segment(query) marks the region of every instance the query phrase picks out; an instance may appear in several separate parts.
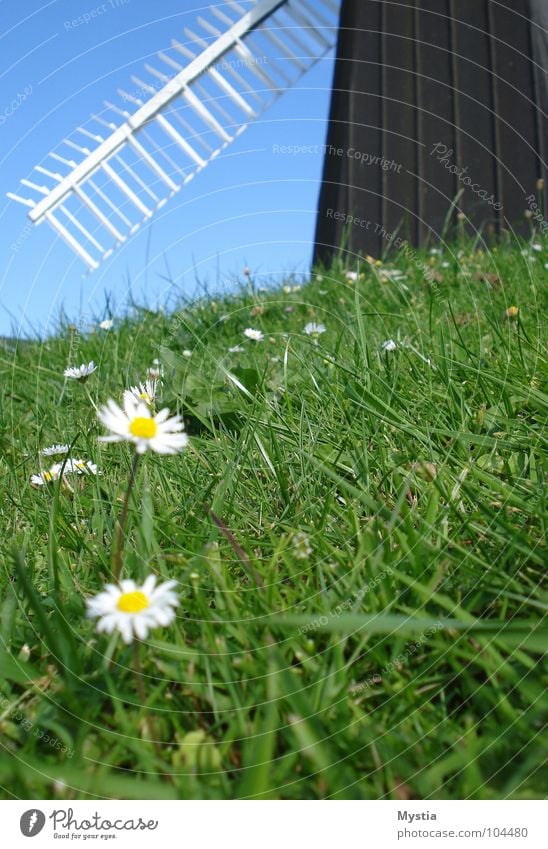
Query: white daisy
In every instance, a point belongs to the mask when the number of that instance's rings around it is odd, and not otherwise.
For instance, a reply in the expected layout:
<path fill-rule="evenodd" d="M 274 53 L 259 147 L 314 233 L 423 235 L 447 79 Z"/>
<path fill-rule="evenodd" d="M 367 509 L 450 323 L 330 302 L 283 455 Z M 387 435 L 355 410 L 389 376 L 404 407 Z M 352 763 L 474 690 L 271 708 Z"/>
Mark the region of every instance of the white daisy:
<path fill-rule="evenodd" d="M 347 280 L 352 281 L 356 281 L 358 278 L 358 273 L 354 271 L 346 271 L 345 274 Z"/>
<path fill-rule="evenodd" d="M 40 487 L 45 486 L 59 479 L 60 468 L 60 464 L 56 464 L 50 468 L 50 470 L 31 475 L 30 481 L 33 486 Z"/>
<path fill-rule="evenodd" d="M 111 634 L 115 629 L 120 632 L 125 643 L 130 644 L 135 636 L 142 640 L 146 639 L 149 629 L 170 624 L 175 617 L 175 607 L 180 603 L 173 590 L 177 582 L 173 580 L 168 581 L 156 586 L 156 575 L 149 575 L 140 587 L 132 580 L 122 580 L 119 586 L 107 584 L 104 591 L 86 601 L 88 618 L 98 618 L 97 631 Z"/>
<path fill-rule="evenodd" d="M 405 274 L 401 270 L 397 269 L 383 269 L 379 272 L 382 280 L 383 277 L 396 282 L 406 278 Z"/>
<path fill-rule="evenodd" d="M 381 350 L 386 352 L 390 352 L 396 350 L 397 346 L 396 342 L 392 339 L 388 339 L 383 342 L 381 346 Z"/>
<path fill-rule="evenodd" d="M 79 381 L 84 382 L 97 368 L 93 361 L 90 361 L 87 365 L 83 363 L 78 367 L 68 367 L 63 373 L 65 377 L 75 379 Z"/>
<path fill-rule="evenodd" d="M 142 401 L 149 406 L 153 405 L 156 398 L 157 388 L 157 380 L 147 378 L 145 382 L 138 385 L 130 387 L 130 389 L 125 391 L 138 401 Z"/>
<path fill-rule="evenodd" d="M 167 408 L 162 410 L 153 416 L 149 408 L 142 401 L 138 401 L 131 393 L 125 392 L 122 409 L 111 399 L 98 412 L 98 417 L 111 433 L 107 436 L 99 437 L 100 441 L 111 442 L 129 441 L 135 444 L 137 453 L 141 454 L 150 449 L 156 453 L 167 454 L 174 454 L 180 451 L 187 445 L 188 439 L 187 434 L 179 432 L 185 428 L 181 416 L 177 415 L 171 417 Z"/>
<path fill-rule="evenodd" d="M 309 539 L 306 534 L 302 532 L 298 532 L 293 537 L 292 544 L 293 542 L 293 553 L 295 558 L 301 560 L 308 559 L 313 552 Z"/>
<path fill-rule="evenodd" d="M 98 472 L 97 467 L 92 461 L 74 458 L 68 458 L 64 467 L 64 474 L 68 474 L 72 473 L 79 474 L 90 474 L 97 475 Z M 58 463 L 59 472 L 64 464 Z"/>
<path fill-rule="evenodd" d="M 89 474 L 98 475 L 98 470 L 96 464 L 88 460 L 73 458 L 68 458 L 64 461 L 56 463 L 47 470 L 31 476 L 31 485 L 40 487 L 56 481 L 60 478 L 62 473 L 64 479 L 66 475 L 73 474 Z"/>
<path fill-rule="evenodd" d="M 239 345 L 235 345 L 237 346 L 230 347 L 228 350 L 229 353 L 243 353 L 245 349 L 241 346 Z"/>
<path fill-rule="evenodd" d="M 264 335 L 262 331 L 249 328 L 244 329 L 244 335 L 248 338 L 254 341 L 264 341 Z"/>
<path fill-rule="evenodd" d="M 304 333 L 311 336 L 318 336 L 324 333 L 326 329 L 324 325 L 320 323 L 320 324 L 313 322 L 309 322 L 304 328 Z"/>
<path fill-rule="evenodd" d="M 114 323 L 112 319 L 105 319 L 98 324 L 99 328 L 103 330 L 108 330 L 112 329 Z"/>
<path fill-rule="evenodd" d="M 182 351 L 182 355 L 186 358 L 191 358 L 192 356 L 192 352 L 190 349 L 186 349 Z"/>
<path fill-rule="evenodd" d="M 65 444 L 55 444 L 46 448 L 42 449 L 41 454 L 44 456 L 51 456 L 68 453 L 69 449 L 69 446 Z"/>
<path fill-rule="evenodd" d="M 163 375 L 163 368 L 155 361 L 154 365 L 148 368 L 146 373 L 149 380 L 156 381 L 160 380 Z"/>

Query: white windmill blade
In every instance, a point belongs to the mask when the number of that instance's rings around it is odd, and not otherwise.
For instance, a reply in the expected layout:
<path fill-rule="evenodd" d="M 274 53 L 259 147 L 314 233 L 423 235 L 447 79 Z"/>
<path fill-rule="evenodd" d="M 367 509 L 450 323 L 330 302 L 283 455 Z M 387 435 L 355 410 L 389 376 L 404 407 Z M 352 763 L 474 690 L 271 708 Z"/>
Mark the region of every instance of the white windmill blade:
<path fill-rule="evenodd" d="M 235 0 L 227 0 L 226 12 L 217 6 L 211 8 L 211 18 L 199 17 L 194 28 L 185 30 L 185 42 L 173 39 L 170 48 L 158 53 L 157 60 L 145 65 L 143 76 L 133 76 L 128 90 L 119 89 L 120 104 L 105 101 L 105 112 L 92 116 L 91 123 L 76 130 L 20 183 L 27 191 L 7 196 L 30 208 L 29 219 L 36 224 L 47 221 L 92 271 L 201 170 L 244 131 L 263 111 L 331 49 L 336 38 L 340 0 L 251 0 L 253 7 L 246 9 Z"/>

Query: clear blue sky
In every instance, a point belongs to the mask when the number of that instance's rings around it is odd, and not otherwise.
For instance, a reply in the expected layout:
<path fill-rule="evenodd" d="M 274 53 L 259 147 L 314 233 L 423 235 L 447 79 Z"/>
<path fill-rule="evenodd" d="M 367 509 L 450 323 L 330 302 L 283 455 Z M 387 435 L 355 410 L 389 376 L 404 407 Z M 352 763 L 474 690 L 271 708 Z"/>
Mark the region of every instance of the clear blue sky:
<path fill-rule="evenodd" d="M 193 294 L 197 277 L 214 289 L 228 286 L 247 263 L 260 280 L 277 279 L 291 272 L 306 272 L 309 268 L 323 155 L 280 155 L 273 152 L 274 145 L 322 145 L 325 139 L 333 65 L 331 53 L 184 189 L 113 258 L 87 277 L 83 263 L 45 225 L 26 230 L 26 208 L 5 198 L 6 191 L 20 192 L 19 181 L 75 128 L 101 107 L 104 99 L 114 100 L 117 87 L 136 87 L 128 81 L 157 51 L 168 47 L 173 36 L 184 41 L 183 28 L 194 24 L 196 17 L 208 7 L 197 0 L 104 0 L 105 11 L 87 23 L 73 28 L 66 23 L 103 5 L 103 0 L 0 0 L 0 192 L 0 336 L 18 329 L 23 336 L 52 328 L 62 306 L 73 319 L 100 313 L 107 292 L 114 296 L 120 312 L 127 301 L 129 279 L 137 301 L 145 295 L 149 303 L 165 303 L 168 297 L 167 267 L 181 292 Z M 9 106 L 15 99 L 20 105 L 14 110 Z"/>

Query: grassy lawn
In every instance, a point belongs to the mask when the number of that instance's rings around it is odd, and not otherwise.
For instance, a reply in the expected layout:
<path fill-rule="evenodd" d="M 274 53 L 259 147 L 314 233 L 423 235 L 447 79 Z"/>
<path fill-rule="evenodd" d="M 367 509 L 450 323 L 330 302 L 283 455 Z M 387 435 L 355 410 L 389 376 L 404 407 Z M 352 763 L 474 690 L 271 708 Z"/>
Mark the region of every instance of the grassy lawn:
<path fill-rule="evenodd" d="M 413 256 L 400 251 L 387 266 L 362 262 L 353 281 L 342 267 L 319 272 L 306 284 L 266 290 L 248 274 L 237 295 L 179 305 L 169 314 L 135 306 L 109 330 L 63 324 L 53 339 L 0 346 L 1 437 L 0 496 L 4 563 L 0 587 L 0 781 L 3 798 L 507 798 L 545 798 L 548 788 L 541 738 L 546 705 L 541 655 L 547 647 L 544 534 L 545 357 L 542 322 L 546 312 L 546 252 L 541 245 L 477 252 L 465 242 L 447 251 Z M 112 552 L 134 454 L 132 445 L 98 443 L 104 431 L 93 410 L 140 380 L 156 358 L 163 373 L 156 407 L 182 413 L 190 439 L 183 454 L 142 456 L 129 506 L 121 576 L 141 582 L 152 571 L 162 580 L 176 579 L 179 602 L 175 623 L 152 630 L 144 641 L 126 645 L 118 634 L 98 634 L 84 604 L 110 581 Z M 100 474 L 72 475 L 37 488 L 29 478 L 50 464 L 39 452 L 54 442 L 71 444 L 71 456 L 96 462 Z M 93 360 L 98 367 L 85 384 L 63 378 L 64 368 Z M 262 331 L 262 342 L 244 337 L 246 327 Z M 320 335 L 303 331 L 310 322 L 326 326 Z"/>

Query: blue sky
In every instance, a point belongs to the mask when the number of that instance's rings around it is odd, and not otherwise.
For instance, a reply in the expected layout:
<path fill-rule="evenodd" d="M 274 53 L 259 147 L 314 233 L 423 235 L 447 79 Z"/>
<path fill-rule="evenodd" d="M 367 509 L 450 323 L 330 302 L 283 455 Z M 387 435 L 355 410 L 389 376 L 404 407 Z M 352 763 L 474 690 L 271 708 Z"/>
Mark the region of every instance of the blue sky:
<path fill-rule="evenodd" d="M 322 163 L 321 146 L 325 140 L 333 66 L 333 54 L 325 58 L 184 189 L 99 270 L 85 276 L 85 267 L 47 226 L 27 227 L 26 208 L 5 198 L 6 191 L 21 193 L 19 184 L 59 141 L 101 107 L 104 99 L 114 100 L 117 87 L 128 87 L 130 77 L 175 37 L 184 41 L 183 30 L 208 8 L 197 0 L 162 0 L 161 4 L 140 0 L 26 0 L 0 0 L 1 37 L 0 109 L 0 335 L 16 331 L 24 336 L 53 329 L 62 306 L 73 320 L 100 316 L 108 292 L 121 312 L 128 299 L 128 280 L 135 299 L 158 305 L 169 301 L 171 276 L 179 291 L 192 296 L 198 279 L 214 290 L 229 287 L 247 263 L 260 281 L 277 280 L 291 272 L 306 272 L 309 268 Z M 281 155 L 274 152 L 277 145 L 319 145 L 317 154 Z M 102 11 L 85 24 L 74 26 L 70 22 L 102 6 Z"/>

